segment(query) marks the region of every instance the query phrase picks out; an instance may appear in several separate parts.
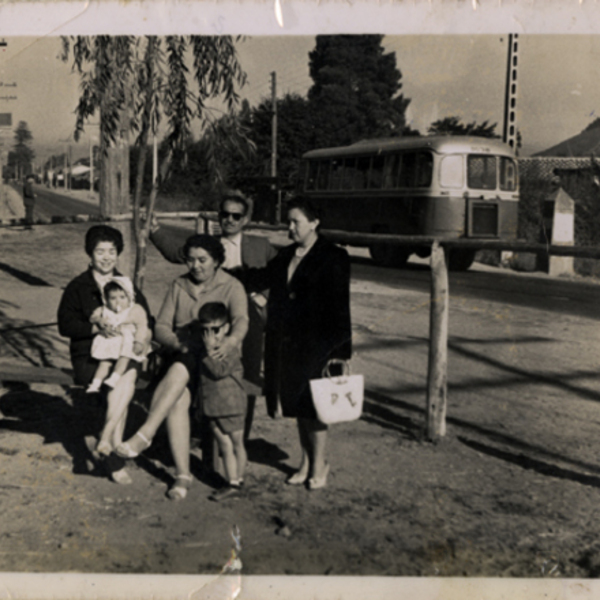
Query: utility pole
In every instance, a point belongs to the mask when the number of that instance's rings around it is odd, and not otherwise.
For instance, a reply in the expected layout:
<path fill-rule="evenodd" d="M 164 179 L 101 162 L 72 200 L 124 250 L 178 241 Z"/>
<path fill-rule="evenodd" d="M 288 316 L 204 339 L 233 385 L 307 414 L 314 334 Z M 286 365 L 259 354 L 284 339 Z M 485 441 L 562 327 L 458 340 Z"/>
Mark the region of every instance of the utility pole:
<path fill-rule="evenodd" d="M 276 181 L 277 175 L 277 106 L 276 73 L 274 70 L 271 74 L 271 84 L 272 124 L 271 164 L 271 177 Z M 275 191 L 277 195 L 276 214 L 276 222 L 281 223 L 281 195 L 278 184 L 274 183 L 271 189 Z"/>
<path fill-rule="evenodd" d="M 153 185 L 156 185 L 158 174 L 158 152 L 157 135 L 153 133 L 153 160 L 152 181 Z"/>
<path fill-rule="evenodd" d="M 89 174 L 90 178 L 90 196 L 92 196 L 94 191 L 94 161 L 93 142 L 93 138 L 90 134 L 89 149 L 90 170 Z"/>
<path fill-rule="evenodd" d="M 509 34 L 508 41 L 508 52 L 504 113 L 503 141 L 509 145 L 516 153 L 517 150 L 517 125 L 516 112 L 517 90 L 518 49 L 519 44 L 518 39 L 518 34 Z"/>
<path fill-rule="evenodd" d="M 71 190 L 72 188 L 72 173 L 73 169 L 72 158 L 72 148 L 70 144 L 69 143 L 68 150 L 68 154 L 69 172 L 68 185 L 68 189 Z"/>

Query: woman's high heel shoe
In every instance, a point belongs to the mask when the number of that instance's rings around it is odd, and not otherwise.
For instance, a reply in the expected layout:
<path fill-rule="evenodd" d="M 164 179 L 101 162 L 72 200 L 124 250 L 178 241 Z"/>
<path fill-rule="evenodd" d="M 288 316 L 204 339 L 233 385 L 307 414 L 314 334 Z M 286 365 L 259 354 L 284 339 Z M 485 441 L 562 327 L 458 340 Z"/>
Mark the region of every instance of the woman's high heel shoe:
<path fill-rule="evenodd" d="M 301 471 L 297 471 L 286 479 L 286 484 L 291 485 L 303 485 L 306 481 L 309 475 L 301 472 Z"/>
<path fill-rule="evenodd" d="M 132 439 L 138 437 L 142 440 L 143 444 L 142 448 L 138 451 L 133 450 L 128 441 L 120 444 L 116 447 L 115 452 L 119 457 L 126 459 L 130 459 L 135 458 L 145 450 L 150 447 L 152 442 L 144 435 L 139 431 L 135 433 Z"/>
<path fill-rule="evenodd" d="M 326 464 L 324 471 L 324 473 L 320 478 L 312 477 L 308 480 L 308 486 L 309 490 L 314 490 L 326 487 L 327 478 L 330 468 L 330 464 Z"/>

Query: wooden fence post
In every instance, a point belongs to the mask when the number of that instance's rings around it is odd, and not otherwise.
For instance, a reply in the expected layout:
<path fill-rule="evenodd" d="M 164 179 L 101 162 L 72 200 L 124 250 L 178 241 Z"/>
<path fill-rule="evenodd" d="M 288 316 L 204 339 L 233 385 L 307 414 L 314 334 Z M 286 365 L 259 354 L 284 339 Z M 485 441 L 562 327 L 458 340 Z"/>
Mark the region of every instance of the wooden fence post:
<path fill-rule="evenodd" d="M 204 234 L 206 233 L 208 228 L 207 225 L 207 220 L 204 216 L 199 213 L 197 217 L 196 216 L 196 221 L 195 230 L 196 234 Z"/>
<path fill-rule="evenodd" d="M 431 254 L 431 278 L 430 329 L 427 394 L 427 438 L 434 443 L 446 434 L 447 388 L 447 354 L 449 297 L 448 274 L 445 250 L 434 241 Z"/>

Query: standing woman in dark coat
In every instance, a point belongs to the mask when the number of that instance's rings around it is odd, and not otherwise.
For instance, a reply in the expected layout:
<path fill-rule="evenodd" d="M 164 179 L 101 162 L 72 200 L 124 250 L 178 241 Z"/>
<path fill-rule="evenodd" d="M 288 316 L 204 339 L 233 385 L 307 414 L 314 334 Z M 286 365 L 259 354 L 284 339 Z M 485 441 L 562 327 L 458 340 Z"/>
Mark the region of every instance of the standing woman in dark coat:
<path fill-rule="evenodd" d="M 121 232 L 107 225 L 95 225 L 87 231 L 85 241 L 85 251 L 91 260 L 89 268 L 70 282 L 63 293 L 58 310 L 58 327 L 61 335 L 70 338 L 70 353 L 74 374 L 74 384 L 81 386 L 89 385 L 97 369 L 98 361 L 91 356 L 91 348 L 94 336 L 100 334 L 109 337 L 119 334 L 109 324 L 101 320 L 96 320 L 93 324 L 90 319 L 95 310 L 103 304 L 102 297 L 103 286 L 113 277 L 120 275 L 116 267 L 124 245 Z M 125 470 L 125 461 L 111 454 L 112 450 L 121 443 L 129 404 L 133 398 L 138 370 L 137 363 L 132 361 L 130 367 L 107 396 L 108 405 L 105 423 L 99 438 L 97 449 L 99 453 L 111 457 L 108 466 L 112 479 L 118 483 L 130 483 L 131 479 Z M 136 302 L 145 309 L 150 324 L 150 312 L 146 299 L 136 287 L 135 292 Z"/>
<path fill-rule="evenodd" d="M 318 420 L 311 396 L 309 380 L 322 377 L 323 370 L 330 358 L 350 359 L 351 354 L 350 283 L 350 263 L 348 253 L 343 249 L 321 238 L 317 230 L 320 222 L 318 208 L 309 201 L 297 200 L 288 205 L 289 236 L 294 243 L 280 250 L 264 269 L 249 269 L 246 274 L 248 286 L 259 291 L 269 288 L 265 349 L 265 393 L 270 406 L 280 401 L 284 417 L 297 417 L 300 442 L 303 453 L 299 470 L 287 479 L 287 484 L 300 485 L 308 481 L 309 490 L 325 487 L 329 468 L 326 458 L 326 445 L 328 426 Z"/>

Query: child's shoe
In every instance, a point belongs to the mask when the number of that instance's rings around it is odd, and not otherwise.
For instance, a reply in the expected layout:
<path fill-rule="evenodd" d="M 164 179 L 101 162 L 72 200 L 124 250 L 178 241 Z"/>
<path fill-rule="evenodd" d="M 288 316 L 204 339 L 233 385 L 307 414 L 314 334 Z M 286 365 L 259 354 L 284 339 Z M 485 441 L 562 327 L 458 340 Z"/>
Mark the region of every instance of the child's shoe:
<path fill-rule="evenodd" d="M 241 493 L 241 486 L 239 483 L 235 484 L 231 483 L 215 491 L 209 496 L 209 500 L 217 502 L 231 498 L 239 498 Z"/>
<path fill-rule="evenodd" d="M 102 380 L 100 379 L 94 379 L 90 384 L 86 390 L 86 393 L 90 394 L 94 393 L 98 393 L 100 391 L 102 384 Z"/>
<path fill-rule="evenodd" d="M 117 373 L 113 372 L 104 382 L 104 385 L 111 388 L 117 387 L 116 386 L 121 377 L 121 375 Z"/>

